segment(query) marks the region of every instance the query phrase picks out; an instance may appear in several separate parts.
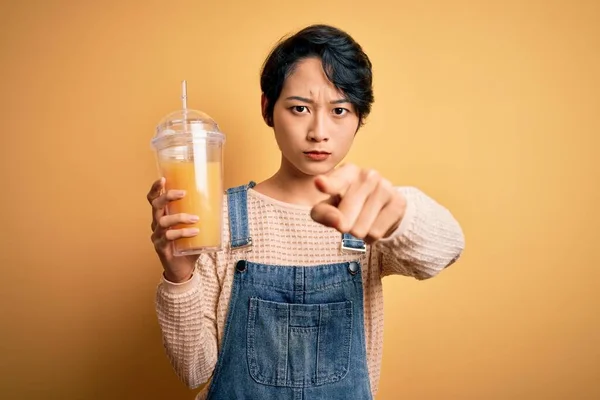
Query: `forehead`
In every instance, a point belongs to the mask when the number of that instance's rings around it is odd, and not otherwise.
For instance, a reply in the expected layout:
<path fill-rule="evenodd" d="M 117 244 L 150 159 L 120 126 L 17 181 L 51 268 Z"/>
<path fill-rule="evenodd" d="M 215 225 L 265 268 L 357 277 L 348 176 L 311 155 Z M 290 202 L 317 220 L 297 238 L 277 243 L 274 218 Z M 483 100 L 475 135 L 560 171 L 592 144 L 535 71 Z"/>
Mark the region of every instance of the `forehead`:
<path fill-rule="evenodd" d="M 297 62 L 291 73 L 285 80 L 282 90 L 282 92 L 287 94 L 293 91 L 295 95 L 312 96 L 343 97 L 343 93 L 334 86 L 332 82 L 328 79 L 323 69 L 321 60 L 315 57 L 311 57 Z"/>

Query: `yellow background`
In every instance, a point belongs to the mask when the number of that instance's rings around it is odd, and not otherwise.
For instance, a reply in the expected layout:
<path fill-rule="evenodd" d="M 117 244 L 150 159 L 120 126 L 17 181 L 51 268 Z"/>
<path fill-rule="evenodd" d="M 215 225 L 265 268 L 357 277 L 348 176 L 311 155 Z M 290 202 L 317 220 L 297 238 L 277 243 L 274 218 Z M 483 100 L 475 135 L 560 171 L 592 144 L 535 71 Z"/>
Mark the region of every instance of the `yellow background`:
<path fill-rule="evenodd" d="M 154 291 L 162 271 L 149 239 L 150 209 L 144 196 L 157 174 L 149 143 L 155 125 L 163 116 L 179 107 L 180 80 L 188 79 L 189 106 L 210 113 L 226 133 L 226 185 L 264 179 L 277 168 L 279 159 L 275 141 L 260 117 L 259 67 L 280 36 L 317 21 L 338 25 L 353 35 L 364 47 L 374 63 L 375 106 L 365 128 L 360 131 L 348 161 L 375 168 L 398 185 L 416 185 L 452 210 L 464 228 L 468 244 L 462 260 L 438 277 L 424 282 L 394 276 L 385 280 L 386 327 L 380 399 L 600 399 L 600 259 L 598 250 L 600 168 L 594 158 L 599 148 L 600 2 L 594 1 L 279 1 L 30 1 L 2 1 L 0 30 L 1 194 L 0 397 L 8 399 L 192 399 L 194 395 L 178 382 L 163 353 L 153 307 Z"/>

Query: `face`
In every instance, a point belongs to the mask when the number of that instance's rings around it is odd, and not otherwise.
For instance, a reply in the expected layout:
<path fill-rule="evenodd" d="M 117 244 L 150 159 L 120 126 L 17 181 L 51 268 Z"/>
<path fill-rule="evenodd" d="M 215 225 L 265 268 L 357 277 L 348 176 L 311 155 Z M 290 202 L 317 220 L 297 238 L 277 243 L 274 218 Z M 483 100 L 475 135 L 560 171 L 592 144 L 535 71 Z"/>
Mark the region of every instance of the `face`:
<path fill-rule="evenodd" d="M 327 78 L 323 70 L 321 61 L 316 58 L 308 58 L 298 62 L 294 71 L 286 80 L 279 98 L 274 106 L 273 125 L 276 139 L 283 158 L 283 167 L 289 168 L 292 173 L 312 176 L 329 172 L 344 158 L 350 149 L 358 127 L 359 119 L 354 107 L 343 94 Z M 263 111 L 265 105 L 263 100 Z"/>

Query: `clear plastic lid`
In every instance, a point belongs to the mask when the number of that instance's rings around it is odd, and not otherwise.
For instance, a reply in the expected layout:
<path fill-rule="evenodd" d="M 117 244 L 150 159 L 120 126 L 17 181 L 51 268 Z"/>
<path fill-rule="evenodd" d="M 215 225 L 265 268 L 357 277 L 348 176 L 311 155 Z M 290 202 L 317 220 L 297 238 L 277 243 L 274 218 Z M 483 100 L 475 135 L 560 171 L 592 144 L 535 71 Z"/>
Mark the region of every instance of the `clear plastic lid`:
<path fill-rule="evenodd" d="M 209 116 L 205 113 L 195 110 L 187 109 L 173 112 L 162 119 L 156 127 L 156 133 L 151 143 L 156 150 L 160 150 L 175 145 L 194 142 L 198 140 L 221 142 L 225 142 L 225 136 L 220 130 L 217 123 Z"/>
<path fill-rule="evenodd" d="M 162 119 L 157 126 L 155 135 L 151 142 L 153 148 L 158 151 L 171 146 L 178 146 L 199 141 L 207 141 L 222 144 L 225 140 L 225 136 L 219 128 L 215 120 L 205 113 L 197 110 L 189 109 L 186 106 L 187 95 L 186 90 L 186 82 L 183 80 L 183 93 L 182 98 L 184 108 L 169 114 Z"/>

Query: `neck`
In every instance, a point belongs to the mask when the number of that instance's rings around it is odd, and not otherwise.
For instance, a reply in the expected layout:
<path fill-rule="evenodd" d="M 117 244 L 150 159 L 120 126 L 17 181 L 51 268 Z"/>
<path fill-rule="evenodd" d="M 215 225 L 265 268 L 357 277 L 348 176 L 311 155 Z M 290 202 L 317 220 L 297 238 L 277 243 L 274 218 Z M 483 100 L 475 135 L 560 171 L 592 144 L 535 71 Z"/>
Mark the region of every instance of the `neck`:
<path fill-rule="evenodd" d="M 283 158 L 282 159 L 280 169 L 271 177 L 265 181 L 257 185 L 255 189 L 260 192 L 279 201 L 299 205 L 313 206 L 329 197 L 318 190 L 314 183 L 314 176 L 305 174 L 297 169 Z"/>

